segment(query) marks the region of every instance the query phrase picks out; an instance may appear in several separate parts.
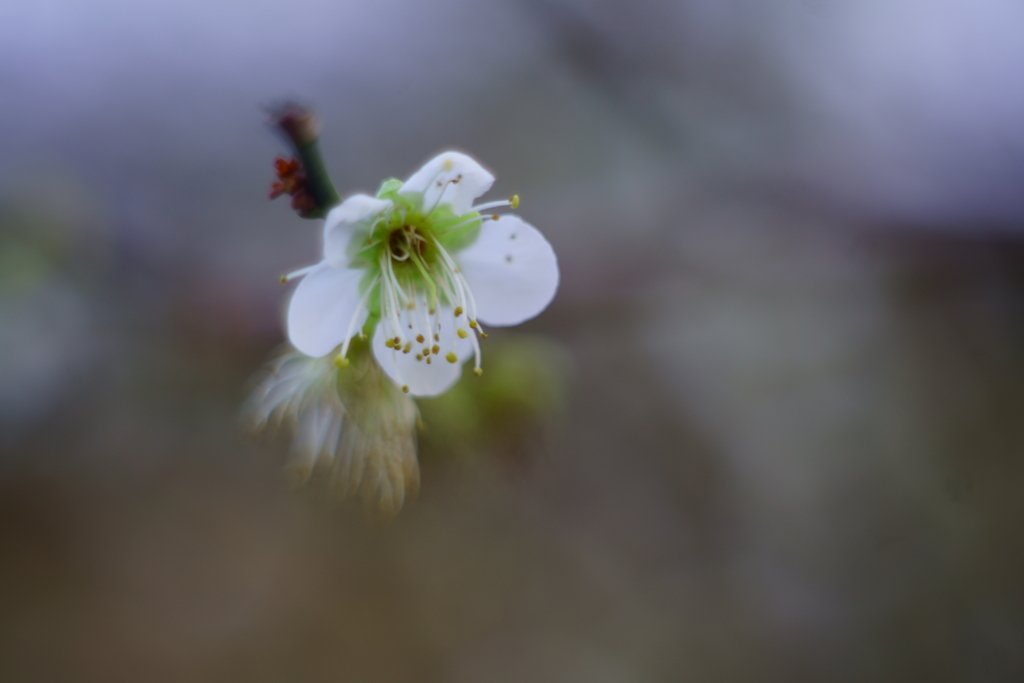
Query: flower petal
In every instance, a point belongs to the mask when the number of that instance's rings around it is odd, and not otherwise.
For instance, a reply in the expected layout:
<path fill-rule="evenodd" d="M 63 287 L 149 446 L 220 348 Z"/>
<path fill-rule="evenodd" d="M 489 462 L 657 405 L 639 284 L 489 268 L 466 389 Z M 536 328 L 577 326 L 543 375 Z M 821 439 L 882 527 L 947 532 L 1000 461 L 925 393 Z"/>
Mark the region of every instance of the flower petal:
<path fill-rule="evenodd" d="M 358 227 L 368 222 L 391 207 L 391 202 L 362 194 L 358 194 L 350 197 L 329 212 L 325 220 L 324 229 L 324 256 L 326 261 L 336 268 L 341 268 L 349 264 L 347 250 L 351 237 Z"/>
<path fill-rule="evenodd" d="M 517 216 L 505 214 L 497 220 L 485 223 L 476 242 L 455 256 L 477 303 L 477 314 L 481 322 L 494 326 L 516 325 L 537 315 L 548 306 L 558 288 L 559 272 L 556 257 L 551 246 L 539 231 Z"/>
<path fill-rule="evenodd" d="M 423 210 L 429 210 L 442 203 L 448 203 L 456 215 L 466 214 L 471 209 L 473 200 L 485 193 L 494 182 L 494 177 L 474 160 L 470 157 L 459 152 L 449 151 L 441 154 L 426 163 L 423 167 L 407 180 L 400 190 L 401 194 L 421 193 Z"/>
<path fill-rule="evenodd" d="M 378 324 L 372 343 L 375 358 L 386 374 L 399 386 L 408 386 L 410 395 L 424 397 L 436 396 L 442 393 L 458 380 L 461 375 L 463 362 L 472 352 L 472 342 L 457 338 L 454 313 L 450 307 L 442 307 L 439 312 L 440 328 L 437 327 L 438 316 L 432 316 L 431 324 L 438 335 L 438 340 L 427 339 L 424 343 L 416 343 L 413 339 L 415 332 L 407 327 L 411 323 L 410 314 L 422 320 L 422 313 L 418 310 L 412 314 L 405 310 L 400 319 L 407 337 L 413 344 L 413 349 L 407 354 L 400 349 L 389 348 L 385 344 L 388 338 L 394 336 L 391 326 L 384 319 Z M 425 346 L 431 347 L 436 344 L 440 349 L 439 355 L 430 354 L 431 364 L 427 363 L 425 359 L 415 360 Z M 454 351 L 458 359 L 457 363 L 450 363 L 446 358 L 447 353 Z"/>
<path fill-rule="evenodd" d="M 287 315 L 288 336 L 293 346 L 303 353 L 315 357 L 324 356 L 345 341 L 344 337 L 350 325 L 354 335 L 359 332 L 367 316 L 366 308 L 358 306 L 361 298 L 359 284 L 363 274 L 362 270 L 346 268 L 333 268 L 325 260 L 304 277 L 292 296 Z M 356 308 L 361 308 L 356 317 Z"/>

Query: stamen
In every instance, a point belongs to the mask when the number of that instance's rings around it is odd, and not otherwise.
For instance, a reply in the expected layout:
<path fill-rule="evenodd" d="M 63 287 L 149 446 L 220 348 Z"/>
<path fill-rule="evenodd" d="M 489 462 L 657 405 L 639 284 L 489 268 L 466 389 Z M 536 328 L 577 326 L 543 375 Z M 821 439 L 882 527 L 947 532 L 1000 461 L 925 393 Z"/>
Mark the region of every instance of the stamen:
<path fill-rule="evenodd" d="M 455 317 L 457 317 L 461 316 L 464 311 L 463 307 L 462 306 L 458 306 L 454 309 L 454 313 Z"/>
<path fill-rule="evenodd" d="M 281 276 L 280 281 L 283 285 L 284 284 L 296 278 L 301 277 L 307 274 L 317 267 L 320 264 L 314 264 Z"/>
<path fill-rule="evenodd" d="M 507 200 L 498 200 L 472 207 L 471 211 L 480 213 L 489 209 L 506 207 L 515 208 L 517 207 L 519 202 L 518 195 L 514 195 L 513 197 Z"/>
<path fill-rule="evenodd" d="M 448 362 L 453 364 L 457 362 L 457 357 L 455 353 L 453 352 L 448 352 L 445 357 Z"/>
<path fill-rule="evenodd" d="M 348 366 L 347 353 L 353 334 L 355 322 L 366 303 L 367 299 L 379 280 L 380 276 L 378 275 L 369 286 L 359 301 L 351 319 L 345 335 L 345 339 L 338 357 L 335 360 L 335 364 L 341 369 Z M 344 360 L 344 365 L 339 364 Z"/>
<path fill-rule="evenodd" d="M 469 336 L 467 332 L 463 329 L 458 327 L 457 332 L 457 336 L 461 339 L 465 339 Z"/>

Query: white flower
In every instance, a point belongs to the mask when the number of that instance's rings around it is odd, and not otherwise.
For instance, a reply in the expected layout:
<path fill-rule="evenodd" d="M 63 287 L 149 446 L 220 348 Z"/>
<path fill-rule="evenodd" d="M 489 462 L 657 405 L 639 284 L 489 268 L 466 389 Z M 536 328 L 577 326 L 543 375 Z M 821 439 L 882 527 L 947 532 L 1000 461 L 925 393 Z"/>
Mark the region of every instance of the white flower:
<path fill-rule="evenodd" d="M 376 197 L 358 194 L 350 197 L 327 214 L 324 227 L 324 260 L 285 278 L 304 276 L 291 299 L 287 320 L 289 340 L 301 353 L 321 358 L 341 346 L 335 363 L 345 368 L 349 344 L 356 335 L 373 333 L 372 351 L 384 372 L 407 392 L 417 397 L 441 394 L 460 377 L 462 361 L 474 354 L 476 373 L 482 372 L 479 339 L 486 337 L 480 325 L 512 326 L 538 315 L 552 301 L 560 277 L 554 252 L 540 232 L 517 216 L 492 214 L 496 208 L 518 206 L 518 197 L 474 206 L 472 202 L 490 188 L 495 178 L 469 156 L 449 151 L 432 159 L 404 183 L 394 178 L 384 182 Z"/>
<path fill-rule="evenodd" d="M 298 483 L 304 482 L 316 467 L 327 472 L 341 496 L 357 493 L 386 514 L 395 514 L 418 489 L 419 473 L 416 455 L 416 426 L 418 415 L 415 403 L 386 377 L 371 356 L 367 344 L 361 342 L 354 350 L 351 368 L 342 373 L 328 358 L 313 358 L 292 350 L 286 350 L 271 363 L 251 394 L 243 411 L 255 428 L 287 426 L 293 433 L 291 472 Z"/>

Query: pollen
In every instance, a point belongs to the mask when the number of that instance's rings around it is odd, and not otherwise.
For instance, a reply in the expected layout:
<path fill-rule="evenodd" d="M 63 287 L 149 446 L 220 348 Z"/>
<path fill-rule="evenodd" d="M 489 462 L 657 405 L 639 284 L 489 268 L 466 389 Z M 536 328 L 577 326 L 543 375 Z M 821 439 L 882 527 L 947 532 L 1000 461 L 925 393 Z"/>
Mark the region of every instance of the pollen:
<path fill-rule="evenodd" d="M 423 355 L 421 354 L 417 354 L 415 358 L 416 358 L 417 361 L 422 361 L 423 359 Z"/>
<path fill-rule="evenodd" d="M 423 343 L 425 339 L 423 335 L 422 334 L 418 334 L 415 338 L 417 342 L 422 344 Z"/>
<path fill-rule="evenodd" d="M 335 357 L 333 362 L 335 366 L 339 369 L 343 369 L 349 366 L 350 362 L 347 358 L 339 354 Z"/>
<path fill-rule="evenodd" d="M 390 338 L 385 341 L 385 346 L 388 348 L 394 348 L 394 341 Z"/>
<path fill-rule="evenodd" d="M 431 351 L 434 355 L 438 355 L 440 350 L 440 346 L 436 344 L 431 347 Z"/>
<path fill-rule="evenodd" d="M 448 352 L 445 357 L 448 362 L 453 364 L 457 362 L 457 357 L 455 353 L 453 352 Z"/>
<path fill-rule="evenodd" d="M 455 317 L 458 317 L 462 315 L 464 311 L 462 307 L 458 306 L 454 309 L 454 313 Z"/>
<path fill-rule="evenodd" d="M 458 338 L 465 339 L 468 337 L 468 333 L 463 329 L 462 328 L 458 328 L 457 331 Z"/>
<path fill-rule="evenodd" d="M 410 352 L 412 348 L 412 342 L 407 342 L 403 348 L 403 353 L 406 354 L 410 353 Z"/>
<path fill-rule="evenodd" d="M 439 342 L 439 335 L 438 333 L 434 333 L 433 336 L 433 338 L 435 342 Z"/>
<path fill-rule="evenodd" d="M 510 198 L 509 203 L 510 208 L 515 209 L 519 206 L 520 200 L 519 195 L 515 194 Z"/>
<path fill-rule="evenodd" d="M 483 369 L 479 367 L 478 367 L 474 369 L 474 374 L 479 377 L 480 375 L 481 377 L 483 373 Z"/>
<path fill-rule="evenodd" d="M 426 360 L 426 362 L 428 365 L 431 364 L 432 359 L 431 357 L 427 357 Z"/>
<path fill-rule="evenodd" d="M 470 320 L 469 323 L 470 328 L 475 329 L 478 327 L 478 323 L 474 320 Z"/>

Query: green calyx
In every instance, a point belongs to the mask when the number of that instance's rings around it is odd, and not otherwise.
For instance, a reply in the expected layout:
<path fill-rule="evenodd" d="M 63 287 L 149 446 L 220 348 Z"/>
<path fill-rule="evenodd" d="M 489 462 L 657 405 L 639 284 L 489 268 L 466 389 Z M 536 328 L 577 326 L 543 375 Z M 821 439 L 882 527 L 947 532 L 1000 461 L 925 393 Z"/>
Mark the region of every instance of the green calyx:
<path fill-rule="evenodd" d="M 403 184 L 401 180 L 392 178 L 384 181 L 377 194 L 377 198 L 389 200 L 394 207 L 354 237 L 348 249 L 354 263 L 362 262 L 367 272 L 361 287 L 365 289 L 390 279 L 412 298 L 417 293 L 425 296 L 431 308 L 440 305 L 452 305 L 445 293 L 444 267 L 442 249 L 450 255 L 467 247 L 476 240 L 480 229 L 480 215 L 475 212 L 459 215 L 452 212 L 448 203 L 432 207 L 423 207 L 421 194 L 398 192 Z M 367 303 L 370 315 L 367 326 L 371 331 L 381 314 L 380 296 L 371 295 Z"/>

